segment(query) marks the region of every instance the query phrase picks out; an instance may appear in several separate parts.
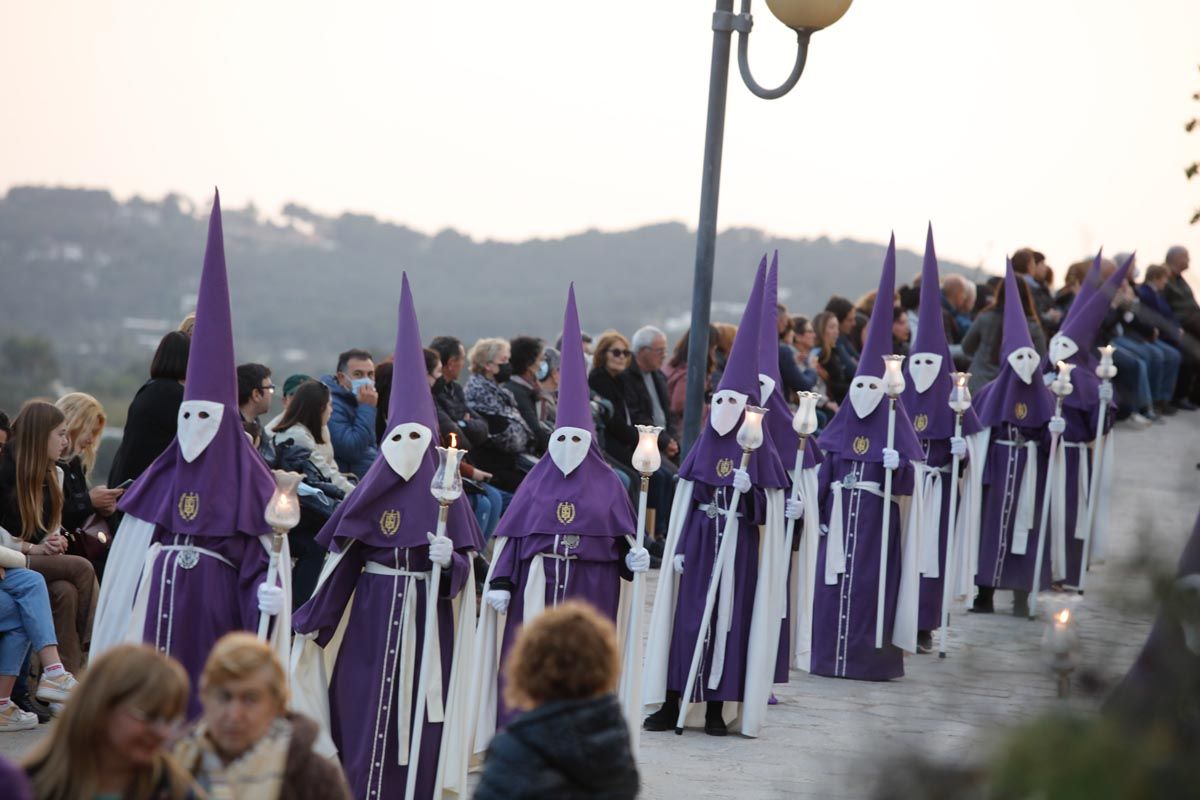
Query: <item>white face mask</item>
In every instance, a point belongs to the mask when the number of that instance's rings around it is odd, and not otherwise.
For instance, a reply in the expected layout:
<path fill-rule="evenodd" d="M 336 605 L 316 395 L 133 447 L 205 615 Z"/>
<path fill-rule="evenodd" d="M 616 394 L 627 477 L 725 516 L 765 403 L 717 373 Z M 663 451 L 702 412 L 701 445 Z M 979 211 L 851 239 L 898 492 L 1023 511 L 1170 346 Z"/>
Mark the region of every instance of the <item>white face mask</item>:
<path fill-rule="evenodd" d="M 882 378 L 871 376 L 862 376 L 854 378 L 848 393 L 852 407 L 859 418 L 863 419 L 870 415 L 878 406 L 883 398 L 884 394 Z"/>
<path fill-rule="evenodd" d="M 1049 359 L 1052 364 L 1057 364 L 1058 361 L 1064 361 L 1074 355 L 1079 351 L 1079 347 L 1075 341 L 1061 333 L 1056 333 L 1052 338 L 1049 345 Z"/>
<path fill-rule="evenodd" d="M 198 400 L 182 401 L 177 418 L 177 437 L 182 455 L 187 462 L 192 462 L 201 454 L 214 439 L 220 426 L 225 408 L 223 404 L 211 401 Z"/>
<path fill-rule="evenodd" d="M 943 356 L 935 353 L 915 353 L 910 356 L 908 364 L 909 372 L 918 393 L 923 393 L 929 389 L 941 374 L 941 368 L 943 361 Z"/>
<path fill-rule="evenodd" d="M 555 465 L 559 468 L 564 476 L 569 476 L 582 462 L 586 456 L 590 447 L 592 439 L 591 433 L 583 429 L 575 427 L 560 427 L 553 432 L 548 445 L 548 452 Z"/>
<path fill-rule="evenodd" d="M 1008 362 L 1021 380 L 1029 385 L 1038 366 L 1039 358 L 1035 350 L 1030 347 L 1020 347 L 1008 355 Z"/>
<path fill-rule="evenodd" d="M 385 459 L 394 472 L 406 481 L 410 479 L 420 466 L 424 455 L 432 441 L 432 433 L 429 428 L 419 423 L 410 422 L 398 425 L 390 431 L 380 447 Z"/>
<path fill-rule="evenodd" d="M 759 373 L 760 398 L 760 402 L 763 407 L 766 407 L 769 399 L 774 392 L 777 384 L 774 379 L 764 374 Z"/>
<path fill-rule="evenodd" d="M 714 393 L 710 410 L 710 426 L 721 435 L 726 435 L 736 426 L 748 401 L 747 395 L 731 390 L 722 390 Z"/>

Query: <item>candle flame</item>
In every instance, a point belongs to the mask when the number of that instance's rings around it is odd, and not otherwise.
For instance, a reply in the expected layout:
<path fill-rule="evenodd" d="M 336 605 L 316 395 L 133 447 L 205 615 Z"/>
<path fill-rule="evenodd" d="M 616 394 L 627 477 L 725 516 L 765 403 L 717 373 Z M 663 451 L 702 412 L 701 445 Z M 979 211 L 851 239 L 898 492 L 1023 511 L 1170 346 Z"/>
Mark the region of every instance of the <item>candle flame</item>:
<path fill-rule="evenodd" d="M 1064 608 L 1055 615 L 1055 619 L 1060 623 L 1065 624 L 1070 621 L 1070 610 Z"/>
<path fill-rule="evenodd" d="M 452 432 L 449 434 L 450 440 L 450 446 L 452 449 L 456 448 L 457 442 L 457 438 L 456 433 Z"/>

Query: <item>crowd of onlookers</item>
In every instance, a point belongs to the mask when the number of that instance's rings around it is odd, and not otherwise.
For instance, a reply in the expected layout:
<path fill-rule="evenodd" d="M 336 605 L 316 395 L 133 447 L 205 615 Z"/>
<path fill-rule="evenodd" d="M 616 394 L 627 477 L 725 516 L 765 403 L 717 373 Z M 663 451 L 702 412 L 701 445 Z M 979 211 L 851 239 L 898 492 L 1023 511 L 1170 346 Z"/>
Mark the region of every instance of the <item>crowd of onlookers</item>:
<path fill-rule="evenodd" d="M 105 482 L 91 476 L 107 415 L 98 400 L 75 391 L 52 402 L 31 399 L 12 420 L 0 411 L 0 731 L 25 729 L 63 713 L 58 729 L 29 768 L 39 797 L 63 787 L 61 754 L 75 726 L 107 726 L 110 741 L 152 730 L 166 735 L 182 708 L 182 673 L 166 659 L 134 648 L 122 651 L 129 664 L 122 675 L 101 659 L 88 670 L 93 696 L 62 711 L 86 665 L 91 626 L 109 545 L 119 522 L 119 496 L 170 444 L 175 435 L 190 347 L 191 316 L 159 342 L 147 380 L 129 405 L 123 437 Z M 269 465 L 303 474 L 301 523 L 291 532 L 294 604 L 303 604 L 314 588 L 325 556 L 314 536 L 374 462 L 386 431 L 393 364 L 363 349 L 347 349 L 326 376 L 289 375 L 279 383 L 269 366 L 251 363 L 237 367 L 238 400 L 243 426 Z M 562 347 L 531 336 L 479 339 L 469 346 L 451 336 L 437 336 L 425 350 L 426 379 L 437 410 L 440 438 L 468 451 L 462 464 L 466 492 L 485 538 L 489 538 L 524 477 L 546 450 L 555 422 Z M 688 334 L 671 343 L 664 331 L 646 325 L 628 337 L 612 329 L 583 339 L 593 415 L 600 449 L 632 496 L 640 485 L 631 463 L 640 425 L 659 425 L 662 466 L 650 479 L 647 520 L 648 546 L 657 567 L 678 471 L 688 358 Z M 1200 308 L 1184 277 L 1190 258 L 1183 247 L 1172 247 L 1163 263 L 1132 271 L 1114 295 L 1096 343 L 1115 346 L 1117 417 L 1139 428 L 1200 404 Z M 1004 303 L 1022 303 L 1035 346 L 1043 354 L 1092 266 L 1091 258 L 1069 265 L 1059 283 L 1043 254 L 1025 248 L 1012 255 L 1021 297 L 1006 298 L 1000 277 L 977 284 L 958 274 L 945 274 L 940 287 L 942 316 L 956 366 L 971 373 L 973 390 L 998 373 Z M 873 291 L 853 301 L 834 295 L 815 316 L 794 316 L 779 306 L 779 366 L 784 394 L 818 391 L 822 425 L 837 411 L 856 369 L 867 321 L 878 299 Z M 256 679 L 266 687 L 254 695 L 265 710 L 259 739 L 279 734 L 282 748 L 311 747 L 311 732 L 286 715 L 269 653 L 241 639 L 214 653 L 204 690 L 225 702 L 233 690 L 209 690 L 230 681 L 245 693 Z M 891 298 L 895 353 L 907 354 L 918 323 L 919 277 Z M 708 392 L 718 384 L 737 331 L 734 325 L 713 323 L 704 366 Z M 206 748 L 220 742 L 219 723 L 206 717 L 210 738 L 193 739 L 183 759 L 199 775 L 212 763 Z M 104 795 L 105 782 L 95 764 L 73 764 L 91 795 Z M 176 786 L 172 770 L 154 768 L 154 780 Z M 1114 273 L 1118 258 L 1101 262 L 1102 280 Z M 264 423 L 279 396 L 283 409 Z M 487 567 L 481 556 L 475 567 L 480 580 Z"/>

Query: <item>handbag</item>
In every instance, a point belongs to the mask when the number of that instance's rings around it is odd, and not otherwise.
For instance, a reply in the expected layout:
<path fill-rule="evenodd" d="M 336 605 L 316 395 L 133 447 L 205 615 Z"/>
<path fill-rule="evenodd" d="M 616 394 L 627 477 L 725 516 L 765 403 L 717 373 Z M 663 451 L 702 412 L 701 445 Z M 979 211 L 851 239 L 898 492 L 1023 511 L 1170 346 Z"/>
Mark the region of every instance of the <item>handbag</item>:
<path fill-rule="evenodd" d="M 83 557 L 92 562 L 105 557 L 111 544 L 112 536 L 111 527 L 107 519 L 96 514 L 91 514 L 80 527 L 65 534 L 68 541 L 67 553 Z"/>

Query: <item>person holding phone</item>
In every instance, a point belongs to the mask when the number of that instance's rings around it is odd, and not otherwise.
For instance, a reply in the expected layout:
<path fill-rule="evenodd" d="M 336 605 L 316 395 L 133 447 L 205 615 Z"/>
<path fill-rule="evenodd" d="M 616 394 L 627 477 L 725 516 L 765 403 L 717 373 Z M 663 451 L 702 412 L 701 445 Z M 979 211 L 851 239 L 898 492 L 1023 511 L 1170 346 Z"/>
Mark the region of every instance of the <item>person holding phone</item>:
<path fill-rule="evenodd" d="M 113 528 L 108 522 L 116 511 L 118 500 L 125 490 L 99 485 L 90 488 L 88 477 L 94 466 L 106 418 L 102 404 L 91 395 L 73 391 L 61 397 L 55 405 L 64 414 L 67 431 L 67 444 L 57 466 L 62 470 L 63 501 L 62 524 L 69 541 L 68 552 L 91 561 L 99 581 L 102 575 Z"/>
<path fill-rule="evenodd" d="M 335 459 L 343 471 L 359 477 L 364 476 L 378 455 L 375 426 L 379 396 L 375 386 L 375 364 L 370 352 L 359 349 L 351 349 L 339 354 L 336 374 L 323 376 L 322 381 L 330 388 L 333 407 L 328 426 L 333 443 Z"/>

